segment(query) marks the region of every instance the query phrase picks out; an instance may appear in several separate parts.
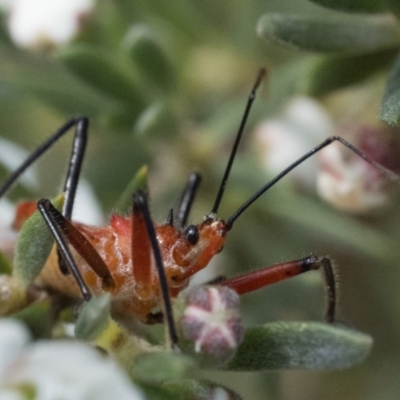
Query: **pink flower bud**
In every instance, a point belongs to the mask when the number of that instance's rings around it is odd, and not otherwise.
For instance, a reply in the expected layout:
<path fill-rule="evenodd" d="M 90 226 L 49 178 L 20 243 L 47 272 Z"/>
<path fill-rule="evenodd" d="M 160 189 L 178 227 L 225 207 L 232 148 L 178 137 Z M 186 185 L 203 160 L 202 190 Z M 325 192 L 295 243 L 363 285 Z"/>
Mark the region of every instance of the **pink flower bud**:
<path fill-rule="evenodd" d="M 184 341 L 183 346 L 186 351 L 200 355 L 201 360 L 212 365 L 223 365 L 229 362 L 234 356 L 236 349 L 243 339 L 244 335 L 244 328 L 239 313 L 239 307 L 240 303 L 238 294 L 231 289 L 224 287 L 197 286 L 192 288 L 185 295 L 185 302 L 186 306 L 180 320 L 180 327 L 182 335 Z"/>

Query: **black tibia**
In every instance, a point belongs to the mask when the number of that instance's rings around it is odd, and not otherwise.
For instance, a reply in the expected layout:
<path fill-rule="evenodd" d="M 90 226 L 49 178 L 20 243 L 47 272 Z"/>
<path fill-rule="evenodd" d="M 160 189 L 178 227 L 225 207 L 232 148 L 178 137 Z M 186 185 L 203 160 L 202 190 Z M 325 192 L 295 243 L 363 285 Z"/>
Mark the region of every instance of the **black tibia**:
<path fill-rule="evenodd" d="M 335 322 L 336 307 L 337 299 L 337 286 L 336 279 L 334 271 L 331 260 L 327 257 L 317 257 L 312 255 L 304 259 L 303 267 L 304 265 L 304 272 L 311 270 L 321 269 L 324 277 L 327 299 L 327 305 L 325 317 L 326 322 L 331 323 Z"/>
<path fill-rule="evenodd" d="M 170 295 L 166 277 L 161 253 L 157 239 L 155 230 L 148 206 L 146 194 L 141 190 L 136 190 L 132 197 L 133 207 L 133 213 L 142 213 L 145 222 L 148 235 L 151 244 L 158 275 L 164 308 L 165 321 L 167 324 L 168 332 L 172 347 L 177 346 L 178 339 L 174 320 Z"/>

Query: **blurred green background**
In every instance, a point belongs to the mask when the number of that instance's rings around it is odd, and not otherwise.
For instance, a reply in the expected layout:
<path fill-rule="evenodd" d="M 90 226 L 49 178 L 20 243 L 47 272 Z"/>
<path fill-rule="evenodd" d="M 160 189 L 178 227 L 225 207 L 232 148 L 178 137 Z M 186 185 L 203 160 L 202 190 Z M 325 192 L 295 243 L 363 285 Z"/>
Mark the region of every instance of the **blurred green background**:
<path fill-rule="evenodd" d="M 32 150 L 71 116 L 86 115 L 90 117 L 90 139 L 82 176 L 92 184 L 106 215 L 114 211 L 117 199 L 137 170 L 144 164 L 148 164 L 152 212 L 156 221 L 163 222 L 170 207 L 175 205 L 189 173 L 194 170 L 203 173 L 203 181 L 190 220 L 194 224 L 210 211 L 249 92 L 259 68 L 265 65 L 269 73 L 268 81 L 259 92 L 247 128 L 247 134 L 239 153 L 220 210 L 220 216 L 225 219 L 272 176 L 256 158 L 251 131 L 256 124 L 279 113 L 286 101 L 296 93 L 311 55 L 305 52 L 267 43 L 256 35 L 256 24 L 263 14 L 271 12 L 299 14 L 324 18 L 332 13 L 307 1 L 187 1 L 161 2 L 145 0 L 99 1 L 74 41 L 61 49 L 46 45 L 44 49 L 24 50 L 14 45 L 7 34 L 7 14 L 3 15 L 0 37 L 0 135 Z M 238 220 L 223 251 L 217 258 L 215 270 L 228 276 L 313 253 L 333 257 L 340 281 L 339 320 L 374 337 L 373 352 L 364 363 L 349 370 L 334 372 L 293 371 L 242 373 L 212 373 L 210 377 L 242 394 L 245 399 L 396 399 L 400 394 L 400 336 L 399 209 L 395 203 L 378 213 L 357 217 L 336 210 L 322 201 L 313 190 L 299 188 L 288 178 L 266 194 Z M 243 315 L 248 325 L 280 320 L 321 320 L 324 312 L 324 296 L 321 276 L 316 272 L 243 296 Z M 19 187 L 9 196 L 14 200 L 24 195 L 40 197 L 52 196 L 60 191 L 66 169 L 71 138 L 65 138 L 38 163 L 40 186 L 36 194 Z M 347 89 L 356 91 L 361 85 L 371 85 L 382 93 L 388 68 L 383 67 L 376 76 Z M 335 115 L 336 120 L 346 119 L 346 115 Z M 379 115 L 377 99 L 374 115 Z"/>

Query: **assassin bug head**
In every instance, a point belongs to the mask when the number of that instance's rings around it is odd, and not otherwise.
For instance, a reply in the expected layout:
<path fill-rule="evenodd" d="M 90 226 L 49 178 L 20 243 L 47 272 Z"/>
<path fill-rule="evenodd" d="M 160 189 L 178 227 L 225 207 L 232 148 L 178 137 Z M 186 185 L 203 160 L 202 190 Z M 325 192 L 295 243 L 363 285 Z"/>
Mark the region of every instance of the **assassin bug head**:
<path fill-rule="evenodd" d="M 171 281 L 170 287 L 179 287 L 186 286 L 188 280 L 193 274 L 207 266 L 213 256 L 221 251 L 226 239 L 226 233 L 230 228 L 223 220 L 217 219 L 216 215 L 224 192 L 225 187 L 251 107 L 254 100 L 256 91 L 260 85 L 262 80 L 266 74 L 266 69 L 261 69 L 258 75 L 255 83 L 250 93 L 247 104 L 236 138 L 220 187 L 218 191 L 214 205 L 210 214 L 206 216 L 204 221 L 197 225 L 190 225 L 183 230 L 192 204 L 195 192 L 200 182 L 200 175 L 194 172 L 190 177 L 181 199 L 177 220 L 180 230 L 175 230 L 172 226 L 172 218 L 170 213 L 166 227 L 170 226 L 177 236 L 171 252 L 173 262 L 176 268 L 168 268 L 168 262 L 166 263 L 166 274 L 170 276 Z M 159 242 L 163 243 L 164 239 Z"/>

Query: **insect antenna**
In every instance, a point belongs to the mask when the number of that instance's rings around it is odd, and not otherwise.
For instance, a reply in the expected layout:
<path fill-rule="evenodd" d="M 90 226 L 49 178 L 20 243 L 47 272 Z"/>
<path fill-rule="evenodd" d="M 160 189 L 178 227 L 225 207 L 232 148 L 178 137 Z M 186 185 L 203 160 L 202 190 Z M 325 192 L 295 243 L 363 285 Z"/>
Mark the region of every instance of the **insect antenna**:
<path fill-rule="evenodd" d="M 238 209 L 227 221 L 227 228 L 231 229 L 233 224 L 242 213 L 262 195 L 285 176 L 291 171 L 306 160 L 315 154 L 335 141 L 339 142 L 370 164 L 385 175 L 390 179 L 400 184 L 400 177 L 396 174 L 375 161 L 345 140 L 338 136 L 331 136 L 287 167 L 252 196 L 241 206 Z"/>
<path fill-rule="evenodd" d="M 186 224 L 196 193 L 202 178 L 200 174 L 196 172 L 192 172 L 189 177 L 188 181 L 185 187 L 181 196 L 180 203 L 178 209 L 177 217 L 178 227 L 183 228 Z"/>
<path fill-rule="evenodd" d="M 133 206 L 133 213 L 137 212 L 142 214 L 145 223 L 148 236 L 152 248 L 160 285 L 166 320 L 168 332 L 172 347 L 176 347 L 178 342 L 178 338 L 174 321 L 171 300 L 169 293 L 168 285 L 163 263 L 162 257 L 157 238 L 153 223 L 148 206 L 146 194 L 141 190 L 136 190 L 132 196 Z"/>
<path fill-rule="evenodd" d="M 213 215 L 217 214 L 217 213 L 225 188 L 233 163 L 244 129 L 245 125 L 247 121 L 250 110 L 255 98 L 256 91 L 260 85 L 262 80 L 266 74 L 266 69 L 262 68 L 259 72 L 255 83 L 249 95 L 247 103 L 244 114 L 242 118 L 236 138 L 221 182 L 212 210 L 210 214 Z"/>

